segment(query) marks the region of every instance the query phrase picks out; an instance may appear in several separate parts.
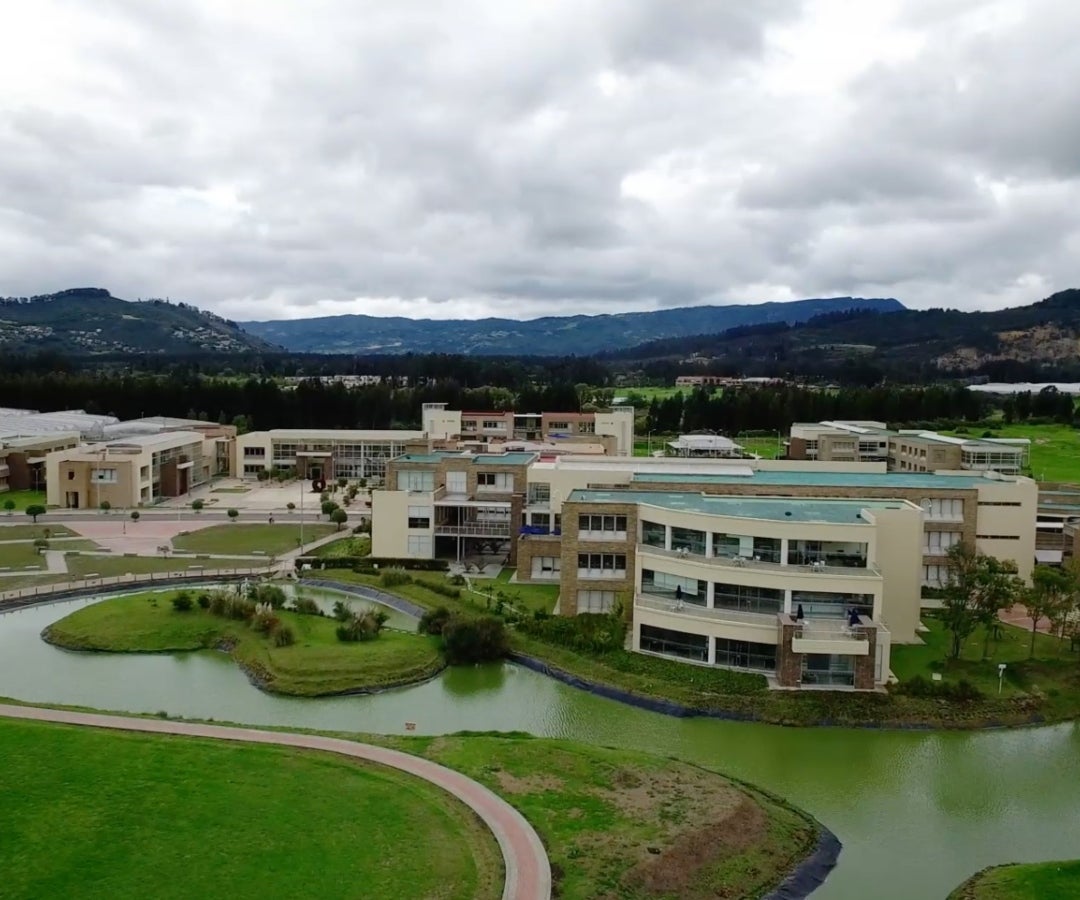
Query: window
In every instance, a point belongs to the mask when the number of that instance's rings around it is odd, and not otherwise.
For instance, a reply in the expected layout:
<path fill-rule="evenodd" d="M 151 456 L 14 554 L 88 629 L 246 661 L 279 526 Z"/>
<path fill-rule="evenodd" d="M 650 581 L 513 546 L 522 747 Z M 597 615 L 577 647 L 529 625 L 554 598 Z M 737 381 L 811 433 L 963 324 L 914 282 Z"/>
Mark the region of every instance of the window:
<path fill-rule="evenodd" d="M 1023 503 L 1014 501 L 978 501 L 978 507 L 1021 507 Z"/>
<path fill-rule="evenodd" d="M 255 457 L 264 458 L 266 454 L 265 447 L 257 446 L 248 446 L 244 448 L 244 456 L 247 458 Z"/>
<path fill-rule="evenodd" d="M 640 628 L 639 648 L 644 651 L 705 662 L 708 658 L 708 636 L 698 635 L 642 624 Z"/>
<path fill-rule="evenodd" d="M 543 513 L 535 512 L 531 514 L 531 525 L 534 526 L 549 529 L 550 525 L 551 517 L 550 513 Z"/>
<path fill-rule="evenodd" d="M 481 426 L 483 430 L 505 430 L 506 424 L 504 421 L 498 420 L 483 420 Z"/>
<path fill-rule="evenodd" d="M 936 555 L 945 555 L 951 547 L 961 542 L 961 534 L 958 532 L 926 532 L 924 535 L 924 543 L 923 552 L 927 554 Z"/>
<path fill-rule="evenodd" d="M 923 499 L 920 503 L 928 519 L 943 521 L 963 521 L 963 499 L 948 499 L 936 498 L 934 499 Z"/>
<path fill-rule="evenodd" d="M 579 536 L 586 538 L 595 538 L 601 536 L 611 539 L 616 538 L 626 539 L 627 517 L 623 515 L 580 515 L 578 518 Z"/>
<path fill-rule="evenodd" d="M 678 576 L 663 572 L 658 572 L 648 569 L 642 569 L 641 592 L 669 600 L 678 600 L 699 606 L 705 606 L 707 602 L 707 582 L 691 578 Z"/>
<path fill-rule="evenodd" d="M 608 578 L 625 577 L 626 571 L 626 558 L 624 554 L 596 553 L 578 553 L 578 570 L 579 577 L 590 578 Z"/>
<path fill-rule="evenodd" d="M 426 529 L 430 528 L 431 522 L 431 508 L 419 506 L 408 506 L 408 528 L 413 529 Z"/>
<path fill-rule="evenodd" d="M 615 600 L 615 592 L 598 590 L 579 590 L 577 600 L 577 613 L 610 613 L 614 606 Z"/>
<path fill-rule="evenodd" d="M 560 431 L 569 431 L 570 427 L 570 423 L 567 421 L 551 421 L 548 426 L 549 430 Z"/>
<path fill-rule="evenodd" d="M 716 638 L 715 661 L 718 665 L 749 669 L 769 671 L 775 671 L 777 650 L 776 645 L 728 639 Z"/>
<path fill-rule="evenodd" d="M 410 535 L 408 538 L 407 551 L 409 557 L 432 558 L 432 537 L 425 535 Z"/>
<path fill-rule="evenodd" d="M 75 478 L 75 472 L 69 470 L 67 474 L 68 476 L 68 480 L 74 480 Z"/>
<path fill-rule="evenodd" d="M 112 484 L 117 483 L 117 470 L 114 468 L 106 468 L 104 469 L 93 469 L 91 472 L 91 482 L 101 484 L 103 483 Z"/>
<path fill-rule="evenodd" d="M 532 561 L 531 577 L 535 579 L 544 578 L 555 579 L 559 577 L 561 570 L 561 557 L 556 556 L 554 557 L 534 557 Z"/>
<path fill-rule="evenodd" d="M 595 421 L 580 421 L 577 428 L 578 433 L 587 434 L 591 434 L 595 433 Z"/>
<path fill-rule="evenodd" d="M 550 484 L 546 483 L 531 483 L 528 487 L 528 504 L 545 505 L 550 502 Z"/>
<path fill-rule="evenodd" d="M 398 490 L 417 492 L 429 492 L 434 490 L 434 472 L 430 471 L 410 470 L 406 470 L 397 472 Z"/>
<path fill-rule="evenodd" d="M 796 612 L 801 605 L 806 618 L 841 618 L 846 617 L 850 609 L 855 608 L 860 615 L 872 617 L 874 599 L 873 595 L 861 594 L 803 591 L 792 591 L 792 610 Z"/>
<path fill-rule="evenodd" d="M 922 586 L 936 588 L 944 586 L 947 582 L 948 578 L 948 571 L 949 567 L 946 565 L 923 565 Z"/>
<path fill-rule="evenodd" d="M 246 475 L 257 475 L 264 470 L 264 466 L 261 464 L 255 463 L 257 464 L 245 464 L 243 468 L 243 473 Z M 142 478 L 144 480 L 149 479 L 148 474 Z"/>
<path fill-rule="evenodd" d="M 784 603 L 784 591 L 762 587 L 716 583 L 714 587 L 714 608 L 764 614 L 776 614 L 782 611 Z"/>
<path fill-rule="evenodd" d="M 1019 535 L 1000 535 L 978 534 L 975 536 L 979 540 L 1019 540 Z"/>
<path fill-rule="evenodd" d="M 666 546 L 666 525 L 646 521 L 642 521 L 642 543 L 647 546 L 663 548 Z"/>
<path fill-rule="evenodd" d="M 446 474 L 446 487 L 447 493 L 454 494 L 467 494 L 467 473 L 463 471 L 448 471 Z"/>
<path fill-rule="evenodd" d="M 480 472 L 477 476 L 477 488 L 478 492 L 501 492 L 505 493 L 513 491 L 513 474 L 501 472 Z"/>
<path fill-rule="evenodd" d="M 679 527 L 672 527 L 671 549 L 701 556 L 705 556 L 706 540 L 705 532 L 697 530 Z"/>

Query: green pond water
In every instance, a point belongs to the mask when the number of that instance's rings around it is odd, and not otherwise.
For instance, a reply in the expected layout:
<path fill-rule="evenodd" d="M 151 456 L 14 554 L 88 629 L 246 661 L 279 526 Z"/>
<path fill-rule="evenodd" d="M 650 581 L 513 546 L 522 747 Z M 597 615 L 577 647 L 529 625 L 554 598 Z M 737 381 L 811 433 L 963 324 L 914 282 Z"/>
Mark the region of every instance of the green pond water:
<path fill-rule="evenodd" d="M 450 670 L 429 683 L 376 695 L 311 700 L 277 697 L 257 691 L 226 655 L 210 652 L 167 655 L 100 655 L 67 652 L 47 645 L 38 636 L 45 626 L 93 600 L 75 600 L 0 614 L 0 696 L 32 702 L 81 705 L 119 711 L 155 712 L 244 723 L 370 733 L 403 734 L 405 722 L 414 722 L 418 733 L 434 734 L 466 730 L 513 730 L 676 756 L 717 769 L 776 792 L 815 815 L 838 835 L 844 846 L 838 867 L 813 897 L 889 900 L 940 898 L 971 873 L 989 864 L 1080 857 L 1080 726 L 1069 724 L 1033 729 L 972 733 L 941 733 L 828 729 L 795 729 L 703 719 L 676 719 L 602 699 L 511 664 Z M 395 617 L 394 624 L 409 625 L 407 617 Z"/>

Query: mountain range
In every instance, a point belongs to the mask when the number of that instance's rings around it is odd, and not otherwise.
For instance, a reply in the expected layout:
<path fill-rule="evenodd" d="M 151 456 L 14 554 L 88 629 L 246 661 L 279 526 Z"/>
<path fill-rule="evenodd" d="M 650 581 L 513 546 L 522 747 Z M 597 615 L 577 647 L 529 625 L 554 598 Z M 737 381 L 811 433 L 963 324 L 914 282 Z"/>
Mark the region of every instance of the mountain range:
<path fill-rule="evenodd" d="M 705 306 L 590 316 L 581 315 L 545 317 L 526 321 L 497 318 L 474 320 L 439 320 L 347 315 L 306 319 L 242 322 L 241 327 L 262 339 L 296 352 L 353 354 L 360 355 L 416 353 L 458 353 L 467 355 L 550 356 L 588 356 L 660 338 L 676 338 L 724 331 L 735 327 L 776 323 L 796 324 L 820 315 L 857 309 L 890 312 L 905 309 L 898 300 L 842 297 L 744 305 Z"/>
<path fill-rule="evenodd" d="M 0 299 L 0 352 L 50 351 L 75 356 L 106 354 L 151 353 L 159 354 L 212 353 L 230 354 L 256 351 L 279 350 L 256 336 L 241 330 L 235 323 L 187 304 L 157 299 L 133 302 L 114 297 L 107 290 L 99 288 L 73 288 L 46 295 Z"/>

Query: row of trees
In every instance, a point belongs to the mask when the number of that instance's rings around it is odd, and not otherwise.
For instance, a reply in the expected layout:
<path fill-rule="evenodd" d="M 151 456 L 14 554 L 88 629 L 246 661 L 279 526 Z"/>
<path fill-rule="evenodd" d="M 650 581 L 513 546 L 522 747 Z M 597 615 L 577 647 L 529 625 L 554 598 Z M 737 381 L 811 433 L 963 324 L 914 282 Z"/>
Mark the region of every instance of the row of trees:
<path fill-rule="evenodd" d="M 1049 622 L 1053 633 L 1061 637 L 1080 635 L 1080 566 L 1074 561 L 1061 569 L 1038 564 L 1034 569 L 1030 586 L 1018 577 L 1015 563 L 1000 560 L 973 550 L 969 545 L 963 543 L 952 546 L 948 553 L 948 577 L 941 591 L 942 608 L 941 617 L 951 636 L 949 657 L 958 659 L 964 644 L 981 626 L 984 630 L 983 659 L 989 656 L 989 642 L 1001 611 L 1020 603 L 1026 607 L 1032 620 L 1030 656 L 1034 657 L 1036 636 L 1041 623 Z"/>

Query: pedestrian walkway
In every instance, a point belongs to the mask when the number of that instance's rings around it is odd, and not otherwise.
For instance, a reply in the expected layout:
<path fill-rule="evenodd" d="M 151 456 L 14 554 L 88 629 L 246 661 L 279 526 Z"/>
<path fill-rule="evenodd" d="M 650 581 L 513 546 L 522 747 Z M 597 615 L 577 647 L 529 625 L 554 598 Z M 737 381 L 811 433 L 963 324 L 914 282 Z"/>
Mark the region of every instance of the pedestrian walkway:
<path fill-rule="evenodd" d="M 335 753 L 388 766 L 423 779 L 445 790 L 471 808 L 492 832 L 500 846 L 505 866 L 504 900 L 551 900 L 551 874 L 549 861 L 539 836 L 519 812 L 487 788 L 462 774 L 430 761 L 398 751 L 363 743 L 314 735 L 111 715 L 5 704 L 0 704 L 0 716 L 46 722 L 158 734 L 166 734 L 275 745 Z"/>

